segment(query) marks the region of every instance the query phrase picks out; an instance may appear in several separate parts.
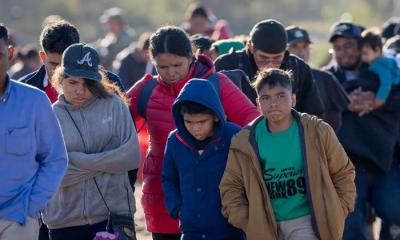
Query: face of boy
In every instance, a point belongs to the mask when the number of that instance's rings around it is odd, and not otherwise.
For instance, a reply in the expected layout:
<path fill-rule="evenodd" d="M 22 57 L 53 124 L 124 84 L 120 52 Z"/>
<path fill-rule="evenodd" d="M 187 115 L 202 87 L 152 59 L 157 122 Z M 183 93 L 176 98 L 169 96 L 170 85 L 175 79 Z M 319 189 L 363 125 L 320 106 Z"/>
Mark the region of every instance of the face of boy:
<path fill-rule="evenodd" d="M 380 51 L 376 51 L 371 48 L 372 47 L 367 46 L 363 46 L 361 50 L 361 57 L 362 61 L 363 61 L 370 64 L 373 61 L 377 58 L 381 56 L 381 55 Z"/>
<path fill-rule="evenodd" d="M 278 126 L 285 123 L 290 120 L 291 113 L 291 108 L 295 106 L 296 102 L 296 98 L 294 94 L 288 89 L 279 85 L 272 87 L 268 85 L 265 85 L 258 94 L 257 105 L 259 109 L 262 113 L 265 118 L 267 118 L 269 124 L 272 124 Z"/>
<path fill-rule="evenodd" d="M 62 58 L 62 54 L 56 53 L 51 53 L 49 52 L 47 53 L 43 51 L 40 51 L 39 54 L 41 60 L 45 66 L 46 70 L 47 73 L 50 79 L 51 79 L 56 68 L 61 65 Z"/>
<path fill-rule="evenodd" d="M 254 60 L 259 70 L 271 68 L 280 68 L 281 65 L 284 58 L 285 51 L 277 54 L 273 54 L 267 53 L 253 47 L 249 48 L 254 57 Z"/>
<path fill-rule="evenodd" d="M 183 116 L 184 124 L 189 133 L 197 140 L 201 141 L 207 139 L 205 138 L 211 137 L 214 133 L 215 125 L 218 121 L 218 118 L 212 114 L 206 113 L 191 114 L 185 113 Z"/>

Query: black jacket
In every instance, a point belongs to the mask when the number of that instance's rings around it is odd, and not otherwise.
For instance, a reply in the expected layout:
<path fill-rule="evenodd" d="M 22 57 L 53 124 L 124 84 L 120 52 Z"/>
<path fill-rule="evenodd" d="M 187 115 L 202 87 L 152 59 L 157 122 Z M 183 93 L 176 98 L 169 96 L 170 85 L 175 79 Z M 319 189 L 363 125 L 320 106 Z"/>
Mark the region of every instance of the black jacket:
<path fill-rule="evenodd" d="M 143 62 L 138 55 L 134 49 L 133 52 L 131 47 L 128 47 L 118 54 L 116 58 L 113 63 L 113 71 L 116 72 L 121 79 L 122 83 L 126 89 L 130 89 L 133 85 L 145 75 L 146 71 L 147 62 Z"/>
<path fill-rule="evenodd" d="M 361 117 L 356 113 L 345 111 L 342 116 L 342 125 L 337 134 L 342 144 L 351 157 L 353 161 L 368 161 L 368 164 L 377 167 L 384 172 L 388 171 L 392 165 L 395 146 L 400 130 L 400 110 L 394 111 L 390 106 L 393 100 L 389 97 L 384 106 L 373 111 Z M 363 64 L 358 68 L 359 74 L 357 80 L 347 81 L 344 70 L 339 66 L 335 65 L 326 69 L 335 75 L 346 91 L 350 93 L 355 89 L 360 87 L 365 91 L 371 91 L 376 92 L 379 86 L 378 76 L 368 70 L 368 64 Z"/>
<path fill-rule="evenodd" d="M 297 97 L 297 103 L 295 108 L 299 111 L 321 116 L 324 110 L 317 87 L 312 77 L 310 67 L 302 60 L 286 51 L 280 69 L 287 70 L 292 70 L 294 82 L 293 85 L 293 91 Z M 223 70 L 242 69 L 249 77 L 253 81 L 257 73 L 258 69 L 253 56 L 248 50 L 243 50 L 241 51 L 234 51 L 219 57 L 215 60 L 215 66 L 217 71 Z"/>
<path fill-rule="evenodd" d="M 42 65 L 38 70 L 31 73 L 18 79 L 18 81 L 34 86 L 38 88 L 43 91 L 44 91 L 43 81 L 46 75 L 45 65 Z M 121 83 L 119 76 L 109 71 L 107 71 L 107 77 L 108 77 L 110 81 L 115 83 L 120 87 L 122 91 L 126 91 L 125 90 Z"/>
<path fill-rule="evenodd" d="M 348 105 L 350 101 L 346 92 L 341 85 L 334 75 L 329 72 L 316 69 L 312 69 L 312 74 L 319 91 L 320 96 L 324 106 L 324 110 L 323 119 L 332 126 L 332 128 L 336 131 L 338 130 L 341 124 L 342 112 L 346 110 Z"/>
<path fill-rule="evenodd" d="M 43 81 L 46 75 L 46 72 L 45 67 L 43 64 L 38 70 L 28 74 L 18 79 L 18 81 L 34 86 L 38 88 L 43 91 L 44 91 Z"/>

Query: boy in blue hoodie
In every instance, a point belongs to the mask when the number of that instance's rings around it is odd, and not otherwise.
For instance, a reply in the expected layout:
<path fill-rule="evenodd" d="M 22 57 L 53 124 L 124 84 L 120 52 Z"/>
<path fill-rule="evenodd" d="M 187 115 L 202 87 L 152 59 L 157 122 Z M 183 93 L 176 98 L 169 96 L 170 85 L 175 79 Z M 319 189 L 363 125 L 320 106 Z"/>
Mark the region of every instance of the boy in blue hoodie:
<path fill-rule="evenodd" d="M 217 92 L 209 81 L 198 79 L 191 79 L 181 91 L 174 104 L 172 109 L 176 130 L 172 131 L 168 138 L 163 162 L 162 179 L 162 185 L 165 196 L 165 201 L 168 212 L 174 218 L 180 218 L 180 225 L 184 240 L 208 239 L 217 240 L 230 240 L 241 239 L 242 235 L 241 231 L 231 226 L 221 213 L 221 202 L 219 188 L 219 184 L 225 169 L 231 138 L 236 133 L 240 130 L 240 127 L 227 121 Z"/>

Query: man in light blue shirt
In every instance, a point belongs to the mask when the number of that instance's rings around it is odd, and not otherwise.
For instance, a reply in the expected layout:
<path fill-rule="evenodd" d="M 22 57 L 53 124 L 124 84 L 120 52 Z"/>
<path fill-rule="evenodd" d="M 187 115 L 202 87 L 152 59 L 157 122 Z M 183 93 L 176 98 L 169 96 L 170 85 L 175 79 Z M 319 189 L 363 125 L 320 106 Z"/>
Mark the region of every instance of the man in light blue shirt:
<path fill-rule="evenodd" d="M 58 188 L 67 167 L 67 156 L 63 137 L 57 120 L 53 112 L 49 101 L 44 92 L 37 89 L 10 79 L 6 73 L 13 53 L 13 47 L 8 45 L 8 32 L 6 27 L 0 23 L 0 184 L 0 239 L 12 240 L 17 239 L 37 239 L 39 227 L 37 219 L 40 211 L 44 209 Z"/>

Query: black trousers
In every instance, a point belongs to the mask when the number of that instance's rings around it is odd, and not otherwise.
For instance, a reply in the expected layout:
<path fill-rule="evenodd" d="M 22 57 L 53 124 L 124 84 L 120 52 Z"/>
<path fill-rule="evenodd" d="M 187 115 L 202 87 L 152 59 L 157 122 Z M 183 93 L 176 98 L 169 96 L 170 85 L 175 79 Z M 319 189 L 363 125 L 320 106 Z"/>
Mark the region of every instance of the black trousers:
<path fill-rule="evenodd" d="M 45 224 L 41 224 L 39 234 L 39 236 L 38 240 L 49 240 L 49 231 Z"/>
<path fill-rule="evenodd" d="M 97 232 L 107 231 L 106 230 L 107 220 L 96 224 L 72 227 L 57 229 L 50 229 L 49 232 L 50 240 L 73 240 L 71 239 L 78 240 L 93 240 Z"/>
<path fill-rule="evenodd" d="M 152 233 L 152 236 L 153 240 L 180 240 L 181 238 L 181 234 L 168 234 L 156 233 Z"/>

